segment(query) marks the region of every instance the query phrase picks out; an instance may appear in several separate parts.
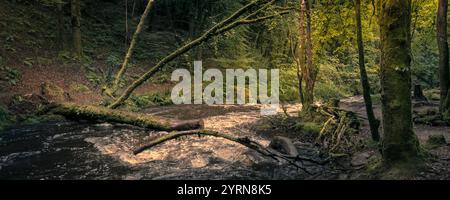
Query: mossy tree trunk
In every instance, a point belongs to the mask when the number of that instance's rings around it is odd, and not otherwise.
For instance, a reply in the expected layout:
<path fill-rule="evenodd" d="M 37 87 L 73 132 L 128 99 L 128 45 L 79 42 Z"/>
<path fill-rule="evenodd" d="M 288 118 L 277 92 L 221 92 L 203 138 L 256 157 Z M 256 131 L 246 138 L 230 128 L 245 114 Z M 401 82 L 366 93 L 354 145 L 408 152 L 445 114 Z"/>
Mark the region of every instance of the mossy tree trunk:
<path fill-rule="evenodd" d="M 81 9 L 80 0 L 71 0 L 71 22 L 72 28 L 73 48 L 74 54 L 79 58 L 81 58 L 83 54 L 82 45 L 81 25 Z"/>
<path fill-rule="evenodd" d="M 389 166 L 400 164 L 406 164 L 406 166 L 414 166 L 419 157 L 419 143 L 413 131 L 412 116 L 411 89 L 411 35 L 410 31 L 411 21 L 411 0 L 381 0 L 380 24 L 381 54 L 381 61 L 380 65 L 381 75 L 382 99 L 382 113 L 383 117 L 382 122 L 384 135 L 382 145 L 383 161 Z"/>
<path fill-rule="evenodd" d="M 437 40 L 439 52 L 439 65 L 440 87 L 440 109 L 442 113 L 448 112 L 450 98 L 448 98 L 448 91 L 450 82 L 449 78 L 450 74 L 449 69 L 449 55 L 447 33 L 447 18 L 448 0 L 439 0 L 438 7 L 436 24 L 437 34 Z"/>
<path fill-rule="evenodd" d="M 202 129 L 204 125 L 202 120 L 194 120 L 173 122 L 155 116 L 137 113 L 109 109 L 104 107 L 81 105 L 70 103 L 62 103 L 60 104 L 55 104 L 48 106 L 48 111 L 53 112 L 51 113 L 62 115 L 69 118 L 80 119 L 95 121 L 104 121 L 112 123 L 120 123 L 132 125 L 156 130 L 167 131 L 179 131 L 197 129 Z"/>
<path fill-rule="evenodd" d="M 365 101 L 366 110 L 370 127 L 372 138 L 375 141 L 379 141 L 380 138 L 378 130 L 379 126 L 379 122 L 376 118 L 374 114 L 372 106 L 372 102 L 370 92 L 371 90 L 365 66 L 364 49 L 362 32 L 361 17 L 360 6 L 361 8 L 361 0 L 356 0 L 355 5 L 356 22 L 357 28 L 357 38 L 359 58 L 359 64 L 360 76 L 363 92 L 364 101 Z"/>

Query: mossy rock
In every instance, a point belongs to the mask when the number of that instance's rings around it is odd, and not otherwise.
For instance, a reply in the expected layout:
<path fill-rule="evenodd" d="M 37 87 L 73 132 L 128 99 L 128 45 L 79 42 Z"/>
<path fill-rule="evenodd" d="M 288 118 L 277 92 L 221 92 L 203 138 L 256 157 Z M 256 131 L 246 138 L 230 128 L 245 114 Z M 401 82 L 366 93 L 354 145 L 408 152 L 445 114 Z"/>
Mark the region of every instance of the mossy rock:
<path fill-rule="evenodd" d="M 65 101 L 70 99 L 69 95 L 60 87 L 58 85 L 51 83 L 50 83 L 45 82 L 41 84 L 41 94 L 49 100 L 58 102 Z"/>

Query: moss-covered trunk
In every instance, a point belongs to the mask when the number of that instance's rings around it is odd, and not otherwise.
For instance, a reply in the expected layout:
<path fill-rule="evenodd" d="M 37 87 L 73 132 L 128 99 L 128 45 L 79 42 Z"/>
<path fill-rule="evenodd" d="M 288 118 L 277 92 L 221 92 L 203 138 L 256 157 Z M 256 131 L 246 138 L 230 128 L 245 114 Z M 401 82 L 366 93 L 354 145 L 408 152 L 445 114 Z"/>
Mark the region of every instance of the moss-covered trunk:
<path fill-rule="evenodd" d="M 168 131 L 179 131 L 197 129 L 203 128 L 203 120 L 192 120 L 188 121 L 172 122 L 168 120 L 165 120 L 155 116 L 143 114 L 110 109 L 102 107 L 94 106 L 87 106 L 79 105 L 71 103 L 65 103 L 61 104 L 55 104 L 50 107 L 50 112 L 57 114 L 62 115 L 69 118 L 81 119 L 95 121 L 102 121 L 127 124 L 155 130 Z"/>
<path fill-rule="evenodd" d="M 411 91 L 411 73 L 410 69 L 411 57 L 411 35 L 410 31 L 411 17 L 411 0 L 381 0 L 380 24 L 381 54 L 381 68 L 382 106 L 382 111 L 383 117 L 382 122 L 384 135 L 382 148 L 383 154 L 383 158 L 386 164 L 390 165 L 403 163 L 412 164 L 419 158 L 419 146 L 418 141 L 413 131 L 412 116 Z"/>

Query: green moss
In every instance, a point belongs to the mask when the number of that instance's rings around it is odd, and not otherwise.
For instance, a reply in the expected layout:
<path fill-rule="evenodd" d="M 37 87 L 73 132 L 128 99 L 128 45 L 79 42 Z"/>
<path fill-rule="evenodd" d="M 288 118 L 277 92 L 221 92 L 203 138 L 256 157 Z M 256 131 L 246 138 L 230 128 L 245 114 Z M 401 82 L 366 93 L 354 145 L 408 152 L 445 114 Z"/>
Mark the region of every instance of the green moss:
<path fill-rule="evenodd" d="M 65 99 L 65 93 L 63 89 L 57 85 L 52 83 L 44 83 L 41 87 L 43 94 L 48 98 L 58 101 L 64 101 Z"/>
<path fill-rule="evenodd" d="M 380 104 L 381 102 L 381 94 L 373 94 L 372 96 L 371 94 L 372 103 L 375 104 Z"/>
<path fill-rule="evenodd" d="M 319 124 L 314 122 L 300 122 L 302 123 L 297 123 L 296 128 L 296 129 L 304 133 L 310 134 L 319 135 L 320 131 L 321 131 L 322 125 Z"/>
<path fill-rule="evenodd" d="M 12 123 L 11 117 L 10 117 L 7 109 L 0 105 L 0 131 L 4 130 L 7 127 Z"/>
<path fill-rule="evenodd" d="M 447 143 L 445 138 L 444 135 L 430 135 L 428 138 L 427 142 L 424 147 L 427 149 L 433 149 L 438 147 L 445 146 Z"/>
<path fill-rule="evenodd" d="M 90 88 L 85 85 L 78 83 L 72 83 L 70 86 L 70 90 L 77 93 L 86 93 L 91 91 Z"/>
<path fill-rule="evenodd" d="M 170 105 L 172 104 L 172 99 L 171 101 L 170 93 L 166 92 L 163 93 L 153 93 L 138 95 L 133 95 L 131 98 L 132 108 L 134 104 L 134 106 L 138 108 L 146 108 L 151 106 L 155 106 Z"/>

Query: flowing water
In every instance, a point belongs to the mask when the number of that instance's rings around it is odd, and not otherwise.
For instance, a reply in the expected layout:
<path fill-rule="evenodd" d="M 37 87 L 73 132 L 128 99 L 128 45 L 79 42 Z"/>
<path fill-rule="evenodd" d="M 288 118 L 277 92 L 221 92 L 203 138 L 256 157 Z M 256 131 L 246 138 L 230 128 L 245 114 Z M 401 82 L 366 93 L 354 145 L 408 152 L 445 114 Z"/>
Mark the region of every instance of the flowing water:
<path fill-rule="evenodd" d="M 103 123 L 92 123 L 80 121 L 60 121 L 24 126 L 14 127 L 0 134 L 0 179 L 177 179 L 343 179 L 354 178 L 349 175 L 349 162 L 320 165 L 306 161 L 297 163 L 307 169 L 308 173 L 287 163 L 275 161 L 241 145 L 221 138 L 205 137 L 190 137 L 169 141 L 137 155 L 132 155 L 132 149 L 142 143 L 153 139 L 165 132 L 156 132 L 126 125 Z M 248 109 L 224 107 L 204 107 L 166 107 L 147 111 L 158 115 L 181 119 L 204 118 L 206 128 L 238 136 L 246 136 L 262 144 L 267 146 L 270 141 L 270 137 L 256 134 L 251 128 L 266 123 L 260 120 L 259 109 L 250 108 Z M 294 144 L 302 155 L 316 160 L 325 159 L 317 148 L 312 144 L 295 141 Z"/>

